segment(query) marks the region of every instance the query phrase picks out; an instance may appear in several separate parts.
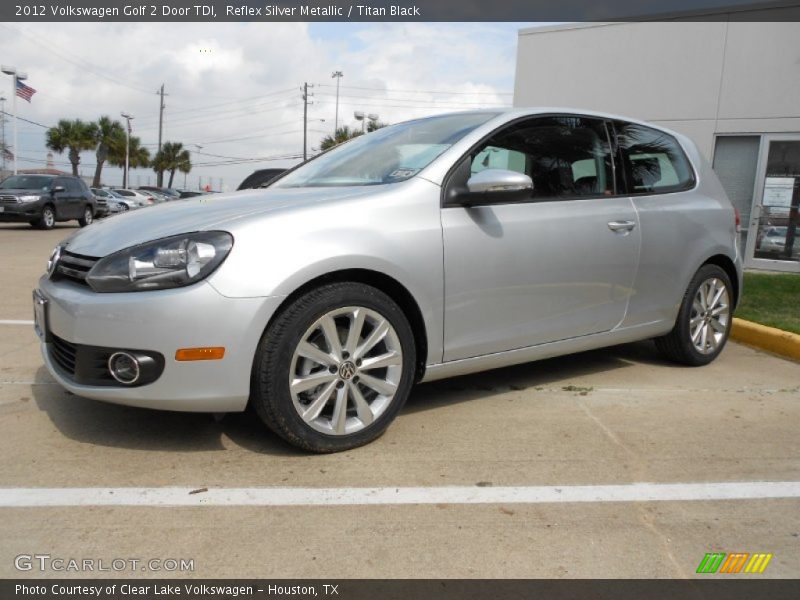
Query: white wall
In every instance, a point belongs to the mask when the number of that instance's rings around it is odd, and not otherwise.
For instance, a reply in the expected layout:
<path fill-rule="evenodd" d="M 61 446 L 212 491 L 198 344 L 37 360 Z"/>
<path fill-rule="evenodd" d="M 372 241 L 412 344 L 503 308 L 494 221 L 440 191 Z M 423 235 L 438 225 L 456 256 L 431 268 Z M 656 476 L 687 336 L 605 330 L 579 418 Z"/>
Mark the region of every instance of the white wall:
<path fill-rule="evenodd" d="M 712 155 L 715 132 L 800 132 L 800 22 L 787 21 L 787 8 L 766 11 L 732 13 L 716 21 L 686 20 L 663 22 L 584 24 L 522 30 L 519 35 L 514 102 L 515 106 L 563 106 L 604 111 L 656 122 L 690 136 L 708 158 Z M 756 18 L 769 18 L 772 22 L 747 22 Z"/>

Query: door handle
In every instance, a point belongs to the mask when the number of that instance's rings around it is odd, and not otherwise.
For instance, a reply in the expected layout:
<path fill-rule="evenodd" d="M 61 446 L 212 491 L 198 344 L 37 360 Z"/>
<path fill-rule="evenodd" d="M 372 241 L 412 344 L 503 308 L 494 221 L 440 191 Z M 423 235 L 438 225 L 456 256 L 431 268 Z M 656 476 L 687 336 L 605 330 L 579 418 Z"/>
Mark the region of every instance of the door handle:
<path fill-rule="evenodd" d="M 608 226 L 611 231 L 620 233 L 625 232 L 629 232 L 633 230 L 636 225 L 635 221 L 608 221 Z"/>

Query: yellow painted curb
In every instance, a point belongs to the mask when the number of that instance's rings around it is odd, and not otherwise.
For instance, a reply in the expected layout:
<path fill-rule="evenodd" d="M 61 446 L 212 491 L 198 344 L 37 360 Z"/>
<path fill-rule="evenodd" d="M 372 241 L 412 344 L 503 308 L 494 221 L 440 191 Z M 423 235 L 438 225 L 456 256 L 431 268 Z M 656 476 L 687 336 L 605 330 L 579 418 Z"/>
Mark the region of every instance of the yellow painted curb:
<path fill-rule="evenodd" d="M 734 318 L 731 333 L 731 339 L 789 358 L 800 360 L 800 335 L 748 321 L 740 318 Z"/>

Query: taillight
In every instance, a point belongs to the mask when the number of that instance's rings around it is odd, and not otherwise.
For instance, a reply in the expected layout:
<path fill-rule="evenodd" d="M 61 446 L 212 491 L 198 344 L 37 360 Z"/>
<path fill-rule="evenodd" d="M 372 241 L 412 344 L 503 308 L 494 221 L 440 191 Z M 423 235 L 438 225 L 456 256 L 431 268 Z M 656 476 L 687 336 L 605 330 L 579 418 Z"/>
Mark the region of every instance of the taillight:
<path fill-rule="evenodd" d="M 735 229 L 737 233 L 741 233 L 741 216 L 740 212 L 738 208 L 734 208 L 735 214 Z"/>

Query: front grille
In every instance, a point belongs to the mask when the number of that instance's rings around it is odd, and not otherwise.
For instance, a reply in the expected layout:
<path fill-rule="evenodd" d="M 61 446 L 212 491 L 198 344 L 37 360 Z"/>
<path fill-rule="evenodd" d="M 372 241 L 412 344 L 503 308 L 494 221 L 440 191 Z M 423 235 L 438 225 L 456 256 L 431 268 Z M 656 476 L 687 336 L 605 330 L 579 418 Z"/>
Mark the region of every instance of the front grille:
<path fill-rule="evenodd" d="M 97 258 L 72 253 L 65 250 L 61 253 L 55 273 L 58 277 L 68 279 L 86 285 L 86 277 L 89 271 L 99 259 Z"/>
<path fill-rule="evenodd" d="M 0 197 L 0 203 L 5 204 L 14 204 L 18 202 L 17 197 L 16 197 L 12 195 L 3 195 L 1 196 Z"/>
<path fill-rule="evenodd" d="M 74 378 L 77 356 L 77 349 L 75 345 L 52 334 L 51 345 L 51 357 L 64 372 Z"/>

